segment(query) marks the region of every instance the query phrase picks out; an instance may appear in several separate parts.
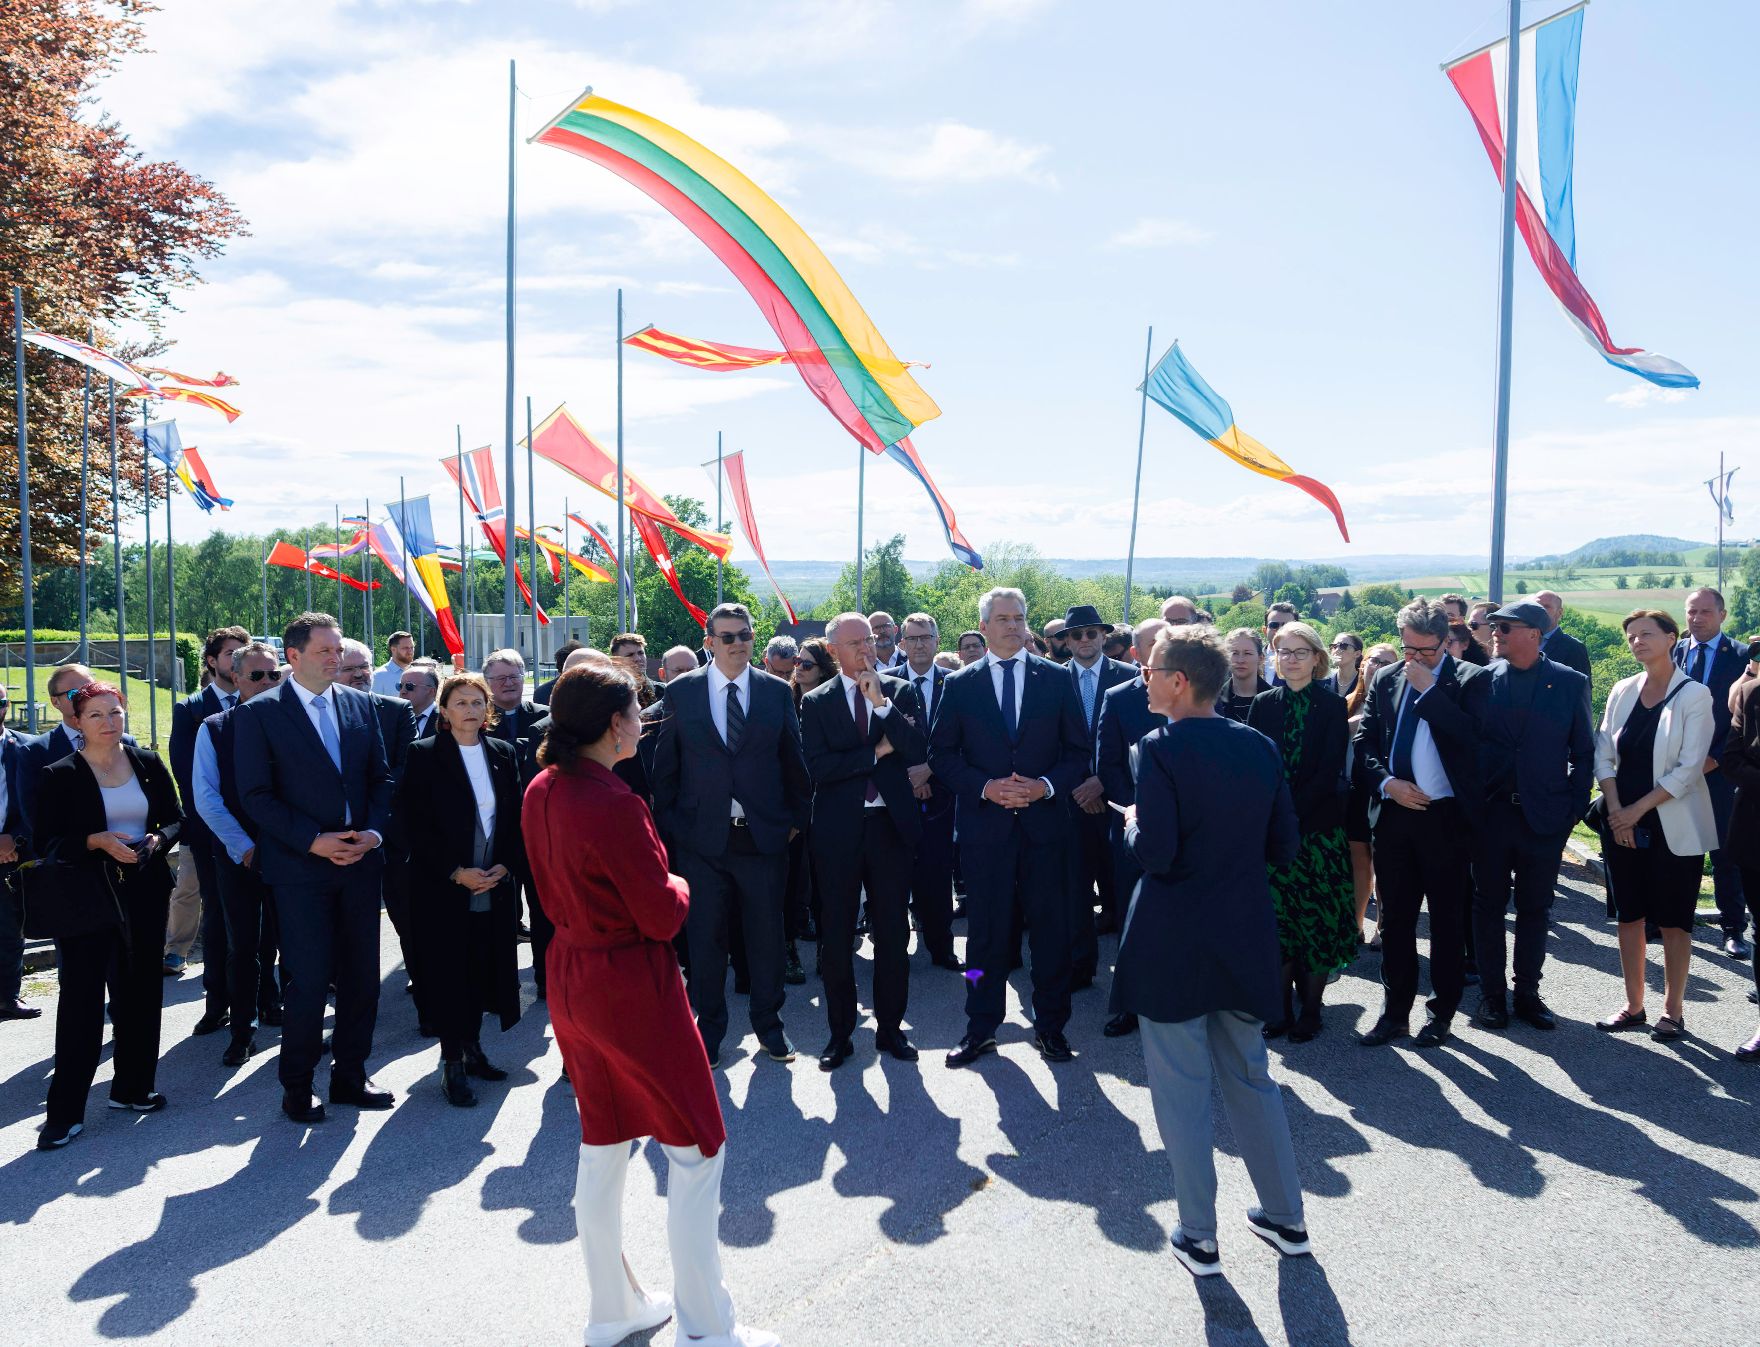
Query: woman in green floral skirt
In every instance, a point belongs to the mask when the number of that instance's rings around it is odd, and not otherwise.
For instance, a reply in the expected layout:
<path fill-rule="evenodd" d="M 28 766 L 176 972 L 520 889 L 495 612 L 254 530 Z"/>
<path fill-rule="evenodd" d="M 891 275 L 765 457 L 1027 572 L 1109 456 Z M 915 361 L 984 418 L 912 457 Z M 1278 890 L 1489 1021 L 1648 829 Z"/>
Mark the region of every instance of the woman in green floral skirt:
<path fill-rule="evenodd" d="M 1322 1031 L 1321 1005 L 1326 982 L 1353 959 L 1361 936 L 1355 922 L 1351 860 L 1345 830 L 1344 770 L 1348 739 L 1346 700 L 1319 682 L 1329 671 L 1328 653 L 1317 631 L 1303 622 L 1290 622 L 1277 631 L 1274 647 L 1279 685 L 1255 697 L 1246 722 L 1279 745 L 1302 836 L 1299 854 L 1291 864 L 1270 866 L 1270 880 L 1278 921 L 1285 987 L 1283 1020 L 1264 1026 L 1267 1039 L 1287 1033 L 1293 1042 L 1308 1042 Z"/>

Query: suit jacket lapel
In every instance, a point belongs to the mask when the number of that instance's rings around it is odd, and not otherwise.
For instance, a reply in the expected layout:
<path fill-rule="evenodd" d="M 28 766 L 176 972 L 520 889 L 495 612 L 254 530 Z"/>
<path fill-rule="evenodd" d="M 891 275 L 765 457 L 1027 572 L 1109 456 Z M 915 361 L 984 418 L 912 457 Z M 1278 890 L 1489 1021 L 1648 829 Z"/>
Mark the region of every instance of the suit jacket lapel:
<path fill-rule="evenodd" d="M 296 733 L 301 734 L 320 760 L 334 770 L 340 779 L 340 772 L 331 762 L 329 754 L 291 680 L 283 684 L 280 695 L 283 708 L 296 725 Z M 335 697 L 326 695 L 326 706 L 336 712 Z M 337 715 L 339 746 L 342 742 L 340 714 Z"/>

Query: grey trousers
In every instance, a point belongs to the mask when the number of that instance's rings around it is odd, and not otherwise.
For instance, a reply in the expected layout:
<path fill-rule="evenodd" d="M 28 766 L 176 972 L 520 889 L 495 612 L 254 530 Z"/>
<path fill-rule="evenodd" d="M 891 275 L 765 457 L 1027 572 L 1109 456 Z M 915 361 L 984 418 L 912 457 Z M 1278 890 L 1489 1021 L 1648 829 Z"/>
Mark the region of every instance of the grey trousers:
<path fill-rule="evenodd" d="M 1282 1226 L 1303 1225 L 1301 1189 L 1286 1114 L 1278 1087 L 1270 1078 L 1260 1020 L 1227 1010 L 1176 1023 L 1140 1020 L 1149 1087 L 1156 1119 L 1173 1172 L 1180 1224 L 1187 1236 L 1196 1239 L 1216 1239 L 1216 1189 L 1211 1110 L 1211 1078 L 1219 1085 L 1239 1150 L 1267 1218 Z"/>

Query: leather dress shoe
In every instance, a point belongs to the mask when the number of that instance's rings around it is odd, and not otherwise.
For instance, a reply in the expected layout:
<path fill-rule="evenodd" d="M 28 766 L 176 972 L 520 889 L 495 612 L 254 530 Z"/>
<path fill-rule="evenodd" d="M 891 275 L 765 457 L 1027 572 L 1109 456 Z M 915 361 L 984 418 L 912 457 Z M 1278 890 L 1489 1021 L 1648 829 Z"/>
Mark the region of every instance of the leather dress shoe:
<path fill-rule="evenodd" d="M 251 1056 L 255 1055 L 258 1049 L 253 1037 L 247 1035 L 242 1037 L 234 1037 L 222 1056 L 222 1064 L 228 1067 L 239 1067 L 245 1065 Z"/>
<path fill-rule="evenodd" d="M 394 1106 L 394 1098 L 391 1092 L 380 1090 L 370 1078 L 356 1082 L 339 1083 L 332 1081 L 329 1097 L 331 1103 L 349 1105 L 368 1110 L 388 1110 Z"/>
<path fill-rule="evenodd" d="M 228 1026 L 232 1022 L 229 1011 L 220 1011 L 208 1011 L 201 1016 L 191 1031 L 195 1035 L 200 1036 L 210 1034 Z"/>
<path fill-rule="evenodd" d="M 1361 1046 L 1370 1048 L 1384 1046 L 1409 1035 L 1409 1022 L 1405 1019 L 1383 1014 L 1370 1029 L 1357 1036 L 1357 1042 Z"/>
<path fill-rule="evenodd" d="M 21 998 L 16 998 L 0 1003 L 0 1020 L 23 1020 L 39 1018 L 42 1014 L 41 1008 L 29 1005 Z"/>
<path fill-rule="evenodd" d="M 479 1041 L 465 1047 L 463 1055 L 463 1064 L 468 1075 L 488 1081 L 505 1081 L 509 1074 L 506 1070 L 497 1067 L 488 1061 Z"/>
<path fill-rule="evenodd" d="M 1414 1038 L 1414 1047 L 1421 1049 L 1439 1047 L 1451 1039 L 1453 1035 L 1450 1020 L 1432 1014 Z"/>
<path fill-rule="evenodd" d="M 284 1022 L 284 1010 L 281 1005 L 277 1004 L 262 1009 L 259 1013 L 259 1020 L 262 1025 L 270 1027 L 281 1027 Z"/>
<path fill-rule="evenodd" d="M 993 1036 L 984 1037 L 968 1034 L 955 1049 L 946 1054 L 945 1063 L 948 1068 L 959 1068 L 975 1063 L 982 1055 L 997 1051 L 997 1043 Z"/>
<path fill-rule="evenodd" d="M 1549 1031 L 1557 1029 L 1557 1022 L 1553 1013 L 1539 996 L 1517 997 L 1514 1002 L 1514 1017 L 1538 1030 Z"/>
<path fill-rule="evenodd" d="M 1482 1027 L 1493 1030 L 1503 1030 L 1508 1028 L 1510 1017 L 1506 1004 L 1501 997 L 1493 998 L 1487 997 L 1481 1000 L 1474 1015 L 1475 1022 Z"/>
<path fill-rule="evenodd" d="M 1730 936 L 1723 943 L 1723 952 L 1730 957 L 1739 960 L 1747 960 L 1753 957 L 1753 947 L 1743 936 Z"/>
<path fill-rule="evenodd" d="M 880 1030 L 876 1036 L 877 1049 L 901 1061 L 915 1061 L 919 1059 L 919 1052 L 900 1029 Z"/>
<path fill-rule="evenodd" d="M 448 1061 L 442 1060 L 442 1093 L 449 1104 L 455 1107 L 473 1107 L 477 1102 L 477 1098 L 469 1083 L 465 1061 Z"/>
<path fill-rule="evenodd" d="M 1103 1035 L 1108 1038 L 1116 1038 L 1130 1035 L 1138 1031 L 1138 1016 L 1131 1012 L 1122 1012 L 1108 1019 L 1103 1028 Z"/>
<path fill-rule="evenodd" d="M 824 1072 L 830 1072 L 838 1068 L 853 1055 L 853 1045 L 850 1039 L 844 1038 L 831 1041 L 818 1058 L 819 1069 Z"/>
<path fill-rule="evenodd" d="M 765 1053 L 774 1061 L 785 1063 L 793 1062 L 797 1055 L 796 1049 L 785 1033 L 779 1031 L 769 1037 L 761 1040 L 761 1045 Z"/>
<path fill-rule="evenodd" d="M 950 952 L 936 957 L 932 960 L 932 966 L 952 971 L 963 972 L 965 967 L 964 963 L 954 954 Z"/>
<path fill-rule="evenodd" d="M 309 1089 L 285 1090 L 281 1106 L 283 1112 L 290 1120 L 303 1124 L 315 1124 L 326 1120 L 326 1111 L 324 1105 Z"/>
<path fill-rule="evenodd" d="M 1051 1031 L 1040 1031 L 1035 1034 L 1035 1046 L 1045 1060 L 1052 1062 L 1067 1062 L 1073 1060 L 1075 1055 L 1070 1047 L 1066 1038 L 1061 1032 Z"/>

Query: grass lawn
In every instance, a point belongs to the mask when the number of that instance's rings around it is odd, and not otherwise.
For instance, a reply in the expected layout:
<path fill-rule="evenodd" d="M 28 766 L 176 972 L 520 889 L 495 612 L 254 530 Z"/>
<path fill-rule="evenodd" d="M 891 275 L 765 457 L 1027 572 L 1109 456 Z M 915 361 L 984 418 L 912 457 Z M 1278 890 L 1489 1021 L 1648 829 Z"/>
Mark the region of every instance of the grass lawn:
<path fill-rule="evenodd" d="M 145 681 L 130 676 L 125 687 L 129 708 L 129 731 L 144 745 L 150 738 L 149 691 L 156 706 L 158 740 L 162 747 L 169 741 L 173 695 L 165 689 L 151 688 Z M 24 712 L 25 680 L 24 670 L 17 666 L 0 671 L 12 702 L 8 724 L 22 732 L 25 724 Z M 36 697 L 40 707 L 38 731 L 44 732 L 60 721 L 58 715 L 48 708 L 46 682 L 52 667 L 39 667 L 36 682 Z M 114 676 L 106 671 L 106 677 Z"/>

